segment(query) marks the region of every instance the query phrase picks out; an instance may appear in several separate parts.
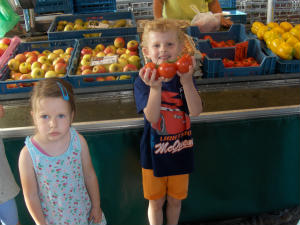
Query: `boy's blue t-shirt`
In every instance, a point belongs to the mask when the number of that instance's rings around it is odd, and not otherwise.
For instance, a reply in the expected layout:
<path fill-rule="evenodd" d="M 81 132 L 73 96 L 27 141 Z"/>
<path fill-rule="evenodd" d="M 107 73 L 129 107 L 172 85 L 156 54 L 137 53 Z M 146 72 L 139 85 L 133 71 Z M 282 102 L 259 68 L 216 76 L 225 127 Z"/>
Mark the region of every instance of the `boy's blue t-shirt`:
<path fill-rule="evenodd" d="M 193 150 L 193 141 L 191 131 L 189 114 L 182 86 L 180 83 L 180 78 L 176 75 L 171 81 L 163 82 L 162 87 L 161 114 L 159 121 L 154 124 L 150 124 L 144 116 L 144 130 L 140 144 L 141 160 L 142 167 L 146 169 L 153 169 L 154 175 L 158 177 L 183 174 L 191 173 L 194 167 Z M 150 87 L 143 82 L 140 77 L 137 77 L 134 86 L 134 94 L 138 113 L 142 113 L 147 104 L 150 90 Z"/>

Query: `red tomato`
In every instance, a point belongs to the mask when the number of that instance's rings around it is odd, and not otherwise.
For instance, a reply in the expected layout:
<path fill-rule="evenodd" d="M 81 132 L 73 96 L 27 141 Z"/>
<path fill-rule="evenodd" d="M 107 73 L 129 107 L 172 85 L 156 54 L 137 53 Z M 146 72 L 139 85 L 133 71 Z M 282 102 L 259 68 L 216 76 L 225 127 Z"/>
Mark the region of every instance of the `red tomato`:
<path fill-rule="evenodd" d="M 245 58 L 247 59 L 242 60 L 242 63 L 244 67 L 247 67 L 251 65 L 252 63 L 249 59 Z"/>
<path fill-rule="evenodd" d="M 161 64 L 160 64 L 158 68 L 158 75 L 166 78 L 171 78 L 176 75 L 177 69 L 177 67 L 175 63 L 171 63 L 165 62 Z"/>
<path fill-rule="evenodd" d="M 210 42 L 213 41 L 212 37 L 209 35 L 205 35 L 203 39 L 207 40 L 207 38 Z"/>
<path fill-rule="evenodd" d="M 151 70 L 151 74 L 153 70 L 156 69 L 156 64 L 152 62 L 147 63 L 144 67 L 145 69 L 150 68 Z M 156 72 L 156 78 L 155 79 L 159 78 L 158 77 L 158 75 Z"/>
<path fill-rule="evenodd" d="M 234 66 L 234 62 L 233 61 L 226 58 L 222 59 L 222 61 L 224 65 L 224 67 L 233 67 Z"/>
<path fill-rule="evenodd" d="M 189 70 L 189 68 L 192 64 L 192 57 L 190 55 L 186 54 L 184 55 L 178 60 L 177 60 L 176 64 L 177 68 L 180 73 L 187 73 Z"/>
<path fill-rule="evenodd" d="M 226 43 L 228 46 L 234 46 L 235 45 L 235 41 L 233 40 L 227 40 Z"/>

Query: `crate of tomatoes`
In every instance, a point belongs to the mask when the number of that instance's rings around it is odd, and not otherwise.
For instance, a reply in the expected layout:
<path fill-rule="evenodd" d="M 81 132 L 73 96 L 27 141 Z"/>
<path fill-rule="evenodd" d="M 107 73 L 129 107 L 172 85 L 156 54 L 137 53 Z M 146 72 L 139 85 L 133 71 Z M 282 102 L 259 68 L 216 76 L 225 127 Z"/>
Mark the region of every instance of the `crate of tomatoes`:
<path fill-rule="evenodd" d="M 229 77 L 238 76 L 261 75 L 265 75 L 274 73 L 275 69 L 276 61 L 275 57 L 265 55 L 261 50 L 260 43 L 256 40 L 252 39 L 247 41 L 237 44 L 235 48 L 211 48 L 203 52 L 205 56 L 203 60 L 203 70 L 204 78 Z"/>

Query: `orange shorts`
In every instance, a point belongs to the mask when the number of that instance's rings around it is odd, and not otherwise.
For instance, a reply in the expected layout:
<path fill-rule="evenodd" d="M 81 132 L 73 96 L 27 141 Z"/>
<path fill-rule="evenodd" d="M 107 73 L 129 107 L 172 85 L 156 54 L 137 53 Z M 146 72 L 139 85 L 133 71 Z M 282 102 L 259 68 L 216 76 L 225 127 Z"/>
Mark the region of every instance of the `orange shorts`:
<path fill-rule="evenodd" d="M 144 197 L 149 200 L 156 200 L 168 195 L 176 199 L 177 199 L 181 200 L 186 198 L 188 192 L 189 174 L 177 175 L 162 177 L 155 177 L 152 169 L 146 169 L 142 168 L 143 186 L 144 193 Z"/>

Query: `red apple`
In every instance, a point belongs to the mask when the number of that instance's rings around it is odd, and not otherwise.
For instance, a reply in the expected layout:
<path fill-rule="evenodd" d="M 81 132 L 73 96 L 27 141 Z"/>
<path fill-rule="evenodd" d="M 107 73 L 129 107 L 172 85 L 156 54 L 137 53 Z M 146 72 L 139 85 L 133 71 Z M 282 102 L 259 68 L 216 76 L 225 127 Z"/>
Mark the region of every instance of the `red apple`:
<path fill-rule="evenodd" d="M 103 44 L 98 44 L 95 48 L 96 51 L 99 52 L 104 51 L 105 47 Z"/>
<path fill-rule="evenodd" d="M 69 54 L 70 56 L 71 54 L 74 49 L 73 47 L 68 47 L 65 51 L 65 53 Z"/>
<path fill-rule="evenodd" d="M 107 46 L 104 50 L 104 52 L 107 56 L 107 54 L 111 53 L 115 54 L 116 53 L 116 49 L 115 46 L 111 45 Z"/>
<path fill-rule="evenodd" d="M 105 79 L 106 81 L 110 81 L 115 80 L 117 79 L 113 76 L 106 76 Z"/>
<path fill-rule="evenodd" d="M 31 64 L 37 61 L 38 57 L 37 59 L 37 56 L 30 56 L 30 57 L 26 59 L 26 63 L 27 62 Z"/>
<path fill-rule="evenodd" d="M 96 77 L 96 81 L 101 82 L 105 81 L 104 77 L 99 76 L 101 77 Z"/>
<path fill-rule="evenodd" d="M 131 64 L 127 64 L 123 69 L 123 72 L 133 71 L 137 71 L 138 70 L 136 66 L 136 65 Z"/>
<path fill-rule="evenodd" d="M 116 52 L 118 55 L 122 55 L 122 54 L 126 53 L 126 48 L 117 48 Z"/>
<path fill-rule="evenodd" d="M 4 54 L 5 50 L 4 49 L 0 49 L 0 56 L 2 56 Z"/>
<path fill-rule="evenodd" d="M 92 74 L 93 74 L 93 71 L 89 69 L 85 69 L 87 70 L 83 70 L 81 74 L 83 75 Z"/>
<path fill-rule="evenodd" d="M 114 41 L 114 46 L 117 48 L 123 48 L 125 45 L 125 41 L 123 37 L 116 37 Z"/>
<path fill-rule="evenodd" d="M 84 65 L 80 67 L 81 71 L 83 71 L 87 69 L 91 70 L 94 68 L 92 66 L 88 65 Z"/>
<path fill-rule="evenodd" d="M 18 54 L 14 57 L 16 59 L 21 63 L 26 61 L 26 56 L 24 54 L 20 53 Z"/>
<path fill-rule="evenodd" d="M 57 63 L 56 65 L 55 63 L 54 69 L 56 73 L 61 74 L 65 74 L 67 70 L 67 65 L 64 63 Z"/>
<path fill-rule="evenodd" d="M 127 49 L 129 49 L 131 51 L 137 51 L 139 43 L 138 45 L 138 42 L 136 40 L 132 40 L 128 42 L 127 45 Z"/>
<path fill-rule="evenodd" d="M 89 47 L 84 47 L 83 49 L 82 47 L 81 54 L 81 55 L 90 54 L 92 54 L 92 49 Z"/>
<path fill-rule="evenodd" d="M 3 40 L 2 38 L 0 42 L 9 46 L 11 42 L 12 41 L 8 38 L 3 38 Z"/>
<path fill-rule="evenodd" d="M 94 66 L 92 71 L 94 72 L 92 73 L 106 73 L 106 68 L 102 65 L 98 65 Z"/>

